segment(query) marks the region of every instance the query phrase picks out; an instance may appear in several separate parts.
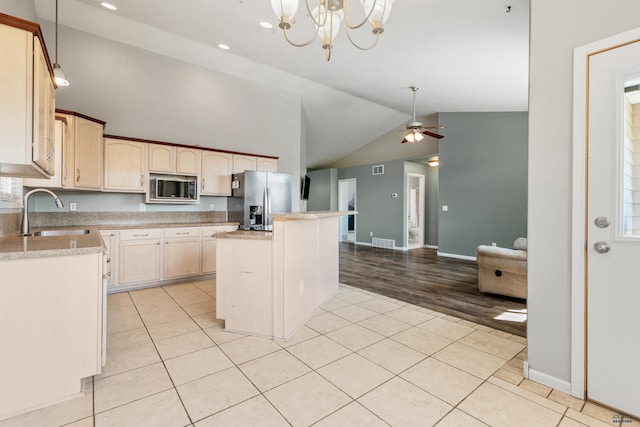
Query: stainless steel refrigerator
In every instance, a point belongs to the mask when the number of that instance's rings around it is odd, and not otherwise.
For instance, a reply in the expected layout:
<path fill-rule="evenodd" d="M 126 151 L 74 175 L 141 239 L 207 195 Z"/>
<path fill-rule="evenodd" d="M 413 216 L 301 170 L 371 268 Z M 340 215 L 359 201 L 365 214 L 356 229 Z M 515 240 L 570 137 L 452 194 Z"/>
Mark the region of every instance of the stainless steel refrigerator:
<path fill-rule="evenodd" d="M 253 171 L 247 171 L 232 175 L 232 196 L 228 200 L 228 219 L 232 222 L 240 222 L 240 229 L 255 230 L 263 230 L 268 231 L 273 229 L 273 223 L 268 214 L 272 213 L 291 212 L 291 174 L 281 173 Z"/>

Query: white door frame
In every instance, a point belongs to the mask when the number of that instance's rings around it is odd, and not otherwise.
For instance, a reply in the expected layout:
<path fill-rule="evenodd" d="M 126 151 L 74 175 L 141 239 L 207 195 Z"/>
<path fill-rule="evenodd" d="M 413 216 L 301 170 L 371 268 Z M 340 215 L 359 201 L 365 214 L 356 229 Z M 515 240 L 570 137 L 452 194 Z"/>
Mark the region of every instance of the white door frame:
<path fill-rule="evenodd" d="M 425 174 L 413 173 L 407 173 L 406 179 L 405 202 L 405 236 L 407 249 L 411 249 L 409 242 L 409 223 L 408 219 L 409 213 L 410 181 L 411 177 L 419 179 L 419 189 L 420 193 L 419 202 L 419 222 L 421 222 L 421 234 L 419 242 L 419 246 L 414 247 L 423 247 L 425 242 L 425 204 L 426 178 Z"/>
<path fill-rule="evenodd" d="M 640 27 L 632 30 L 597 41 L 574 49 L 573 149 L 572 170 L 572 194 L 571 269 L 571 395 L 581 399 L 585 399 L 586 383 L 585 371 L 586 367 L 586 339 L 585 309 L 586 297 L 585 288 L 587 279 L 585 273 L 586 250 L 585 245 L 586 240 L 587 188 L 587 171 L 586 167 L 588 135 L 587 129 L 588 121 L 587 113 L 588 101 L 588 62 L 590 56 L 611 49 L 635 42 L 640 41 Z"/>
<path fill-rule="evenodd" d="M 344 184 L 348 184 L 346 185 L 347 189 L 350 185 L 349 184 L 353 183 L 354 189 L 354 202 L 355 204 L 354 209 L 357 210 L 357 178 L 349 178 L 347 179 L 338 179 L 338 210 L 341 210 L 340 206 L 342 201 Z M 342 233 L 342 228 L 343 221 L 348 223 L 348 216 L 341 216 L 339 230 L 340 233 Z M 356 235 L 357 225 L 354 216 L 354 244 L 357 240 Z M 339 234 L 339 242 L 346 241 L 342 239 L 342 234 Z M 348 233 L 348 225 L 347 227 L 347 235 Z M 349 209 L 347 207 L 345 210 Z"/>

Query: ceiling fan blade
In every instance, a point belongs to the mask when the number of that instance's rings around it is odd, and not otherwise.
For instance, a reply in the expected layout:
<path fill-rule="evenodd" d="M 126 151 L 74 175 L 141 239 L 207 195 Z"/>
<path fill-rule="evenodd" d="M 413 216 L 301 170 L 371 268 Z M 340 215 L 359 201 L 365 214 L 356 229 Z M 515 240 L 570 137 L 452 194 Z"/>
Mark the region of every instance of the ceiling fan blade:
<path fill-rule="evenodd" d="M 422 126 L 422 129 L 444 129 L 448 127 L 440 125 L 435 125 L 433 126 Z"/>
<path fill-rule="evenodd" d="M 403 144 L 408 142 L 408 139 L 407 141 L 406 137 L 402 139 L 401 143 L 403 143 Z"/>
<path fill-rule="evenodd" d="M 433 137 L 433 138 L 440 139 L 441 139 L 445 136 L 431 132 L 424 130 L 423 129 L 422 134 Z"/>

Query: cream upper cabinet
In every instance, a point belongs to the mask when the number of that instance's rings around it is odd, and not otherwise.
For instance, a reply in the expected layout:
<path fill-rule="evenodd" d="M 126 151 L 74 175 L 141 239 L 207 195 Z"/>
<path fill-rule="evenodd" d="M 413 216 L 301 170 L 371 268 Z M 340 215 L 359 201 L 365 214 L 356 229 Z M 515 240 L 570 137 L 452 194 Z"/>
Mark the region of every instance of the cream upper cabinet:
<path fill-rule="evenodd" d="M 255 169 L 259 171 L 272 172 L 277 172 L 277 159 L 258 157 L 257 158 L 257 169 Z"/>
<path fill-rule="evenodd" d="M 68 174 L 68 167 L 63 162 L 65 154 L 65 143 L 68 139 L 68 127 L 67 120 L 61 117 L 55 119 L 55 165 L 54 167 L 55 171 L 50 179 L 24 178 L 23 185 L 28 187 L 49 188 L 63 188 L 67 186 Z"/>
<path fill-rule="evenodd" d="M 149 144 L 148 155 L 148 171 L 152 173 L 173 173 L 191 175 L 199 175 L 201 169 L 200 150 L 190 148 L 159 144 Z"/>
<path fill-rule="evenodd" d="M 201 191 L 201 195 L 210 195 L 231 196 L 231 191 L 230 178 L 232 171 L 232 159 L 233 155 L 228 153 L 211 151 L 202 151 L 202 158 Z"/>
<path fill-rule="evenodd" d="M 103 190 L 108 191 L 135 192 L 142 192 L 146 191 L 146 181 L 145 176 L 147 156 L 147 144 L 139 142 L 122 139 L 107 138 L 104 138 L 104 181 Z"/>
<path fill-rule="evenodd" d="M 33 118 L 33 137 L 34 141 L 33 152 L 33 161 L 39 166 L 49 175 L 54 175 L 55 169 L 55 88 L 48 69 L 47 59 L 39 42 L 34 42 L 34 80 L 33 107 L 34 111 Z"/>
<path fill-rule="evenodd" d="M 84 189 L 99 190 L 102 188 L 103 176 L 103 134 L 104 124 L 100 123 L 81 117 L 74 117 L 73 148 L 74 152 L 73 179 L 73 188 Z"/>
<path fill-rule="evenodd" d="M 149 144 L 148 151 L 148 168 L 149 172 L 168 173 L 174 172 L 176 159 L 176 151 L 174 146 L 155 144 Z"/>
<path fill-rule="evenodd" d="M 246 170 L 250 170 L 252 171 L 256 170 L 256 157 L 254 156 L 237 154 L 233 154 L 233 173 L 240 173 Z"/>
<path fill-rule="evenodd" d="M 39 25 L 5 15 L 0 15 L 0 62 L 1 66 L 0 91 L 0 127 L 2 134 L 0 141 L 0 176 L 29 177 L 41 178 L 50 176 L 53 172 L 54 146 L 54 108 L 55 96 L 52 69 L 41 43 Z"/>
<path fill-rule="evenodd" d="M 182 174 L 195 175 L 199 175 L 201 170 L 201 151 L 197 149 L 193 149 L 182 147 L 176 147 L 176 173 Z"/>

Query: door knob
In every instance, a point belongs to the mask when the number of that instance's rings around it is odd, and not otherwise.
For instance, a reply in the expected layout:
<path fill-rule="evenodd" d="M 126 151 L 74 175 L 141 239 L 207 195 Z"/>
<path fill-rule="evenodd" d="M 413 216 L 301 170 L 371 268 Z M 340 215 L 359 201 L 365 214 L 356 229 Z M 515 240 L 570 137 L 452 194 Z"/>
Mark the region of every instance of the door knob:
<path fill-rule="evenodd" d="M 608 243 L 603 241 L 599 241 L 594 243 L 594 247 L 595 251 L 602 254 L 605 253 L 609 252 L 611 248 L 610 247 Z"/>
<path fill-rule="evenodd" d="M 597 217 L 594 222 L 595 224 L 598 228 L 606 228 L 610 225 L 610 221 L 607 217 L 601 216 L 599 217 Z"/>

